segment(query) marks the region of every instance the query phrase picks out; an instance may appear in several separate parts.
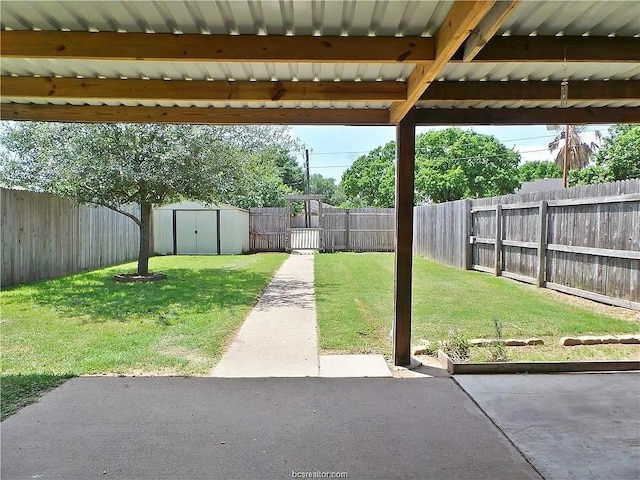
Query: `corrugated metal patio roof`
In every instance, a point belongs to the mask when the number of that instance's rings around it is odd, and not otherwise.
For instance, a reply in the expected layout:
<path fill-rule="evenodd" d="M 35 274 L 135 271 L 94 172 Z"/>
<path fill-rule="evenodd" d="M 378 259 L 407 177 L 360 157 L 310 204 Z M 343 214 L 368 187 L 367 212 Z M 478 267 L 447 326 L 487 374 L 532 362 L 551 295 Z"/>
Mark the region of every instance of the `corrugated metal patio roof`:
<path fill-rule="evenodd" d="M 160 33 L 245 36 L 269 36 L 434 37 L 450 12 L 455 1 L 289 0 L 285 1 L 234 0 L 230 1 L 145 1 L 127 2 L 83 1 L 3 0 L 0 4 L 2 33 L 19 30 L 48 31 L 145 33 L 152 35 Z M 417 63 L 404 60 L 389 63 L 367 62 L 292 62 L 155 60 L 48 57 L 23 55 L 2 57 L 1 76 L 104 79 L 185 81 L 356 82 L 406 82 L 415 71 Z M 640 38 L 640 1 L 543 1 L 523 0 L 497 30 L 496 36 L 510 37 L 563 36 Z M 589 80 L 640 80 L 640 61 L 574 61 L 565 46 L 566 61 L 463 61 L 456 56 L 438 73 L 436 80 L 459 81 L 543 81 L 567 79 L 571 82 Z M 244 101 L 234 98 L 224 101 L 153 100 L 131 97 L 100 99 L 90 95 L 69 97 L 53 92 L 48 98 L 2 91 L 2 102 L 20 104 L 191 107 L 380 109 L 392 107 L 394 100 L 367 101 L 285 100 Z M 558 101 L 527 101 L 522 98 L 498 101 L 468 100 L 417 101 L 416 106 L 427 108 L 558 108 L 560 95 L 558 91 Z M 568 100 L 566 107 L 637 107 L 639 94 L 635 98 L 580 100 Z"/>

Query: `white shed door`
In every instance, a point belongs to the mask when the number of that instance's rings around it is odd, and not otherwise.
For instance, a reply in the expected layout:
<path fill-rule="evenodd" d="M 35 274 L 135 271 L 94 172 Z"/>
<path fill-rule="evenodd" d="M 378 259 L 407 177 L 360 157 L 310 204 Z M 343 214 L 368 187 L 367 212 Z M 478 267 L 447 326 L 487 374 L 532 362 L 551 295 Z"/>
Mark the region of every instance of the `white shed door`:
<path fill-rule="evenodd" d="M 216 211 L 176 211 L 176 254 L 217 254 L 217 242 Z"/>
<path fill-rule="evenodd" d="M 196 253 L 201 254 L 217 254 L 217 226 L 216 224 L 217 212 L 213 211 L 196 211 L 196 245 L 197 249 Z"/>

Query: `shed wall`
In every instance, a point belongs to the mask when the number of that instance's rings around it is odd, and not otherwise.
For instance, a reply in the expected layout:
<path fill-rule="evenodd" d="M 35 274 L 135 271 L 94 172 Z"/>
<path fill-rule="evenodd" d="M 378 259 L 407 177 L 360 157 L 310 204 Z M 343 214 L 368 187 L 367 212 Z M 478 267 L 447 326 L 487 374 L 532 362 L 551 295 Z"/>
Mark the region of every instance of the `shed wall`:
<path fill-rule="evenodd" d="M 222 255 L 233 254 L 241 254 L 249 251 L 249 212 L 241 210 L 220 210 L 220 247 Z"/>
<path fill-rule="evenodd" d="M 161 255 L 166 255 L 173 254 L 173 210 L 158 209 L 154 209 L 153 214 L 153 228 L 154 252 Z"/>
<path fill-rule="evenodd" d="M 220 255 L 242 254 L 249 251 L 249 212 L 231 207 L 220 206 Z M 173 211 L 196 209 L 197 205 L 192 202 L 181 204 L 174 204 L 153 209 L 154 252 L 162 255 L 173 255 Z M 218 208 L 214 206 L 212 208 L 202 207 L 197 210 L 211 211 L 215 218 Z"/>

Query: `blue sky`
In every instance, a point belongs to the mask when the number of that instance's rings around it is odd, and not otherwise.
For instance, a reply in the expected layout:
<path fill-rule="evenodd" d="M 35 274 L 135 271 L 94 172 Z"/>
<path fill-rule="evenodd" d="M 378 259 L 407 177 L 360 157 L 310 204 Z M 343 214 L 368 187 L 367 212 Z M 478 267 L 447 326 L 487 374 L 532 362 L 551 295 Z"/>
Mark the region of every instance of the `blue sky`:
<path fill-rule="evenodd" d="M 368 151 L 395 139 L 395 127 L 309 126 L 296 126 L 291 128 L 292 134 L 301 140 L 311 151 L 311 173 L 319 173 L 327 177 L 332 177 L 339 181 L 343 171 L 347 168 L 360 156 Z M 480 133 L 493 135 L 510 148 L 514 147 L 520 152 L 523 161 L 536 160 L 549 160 L 553 157 L 547 150 L 548 143 L 553 139 L 555 132 L 549 131 L 543 126 L 464 127 Z M 604 136 L 607 130 L 607 126 L 591 126 L 586 130 L 591 131 L 599 130 Z M 447 127 L 418 127 L 417 134 L 433 129 Z M 302 164 L 302 156 L 298 160 Z"/>

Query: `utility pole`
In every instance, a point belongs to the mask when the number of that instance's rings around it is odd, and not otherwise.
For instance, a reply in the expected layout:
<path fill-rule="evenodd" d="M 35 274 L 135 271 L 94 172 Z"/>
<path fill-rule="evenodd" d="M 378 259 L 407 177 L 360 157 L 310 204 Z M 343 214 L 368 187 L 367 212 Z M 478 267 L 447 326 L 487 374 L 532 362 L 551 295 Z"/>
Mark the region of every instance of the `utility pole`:
<path fill-rule="evenodd" d="M 310 194 L 310 168 L 309 151 L 307 148 L 305 151 L 305 159 L 306 181 L 306 187 L 305 192 L 307 195 Z"/>
<path fill-rule="evenodd" d="M 569 131 L 569 124 L 565 125 L 564 144 L 564 149 L 563 172 L 563 188 L 567 188 L 568 184 L 568 173 L 569 169 L 568 160 L 568 153 Z"/>
<path fill-rule="evenodd" d="M 306 182 L 306 186 L 305 191 L 306 195 L 310 195 L 310 168 L 309 151 L 307 148 L 305 151 L 305 162 Z M 311 225 L 310 224 L 311 216 L 310 205 L 310 201 L 306 200 L 305 203 L 305 224 L 308 229 Z"/>

